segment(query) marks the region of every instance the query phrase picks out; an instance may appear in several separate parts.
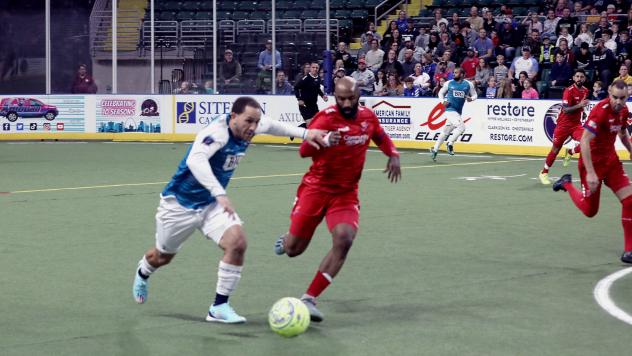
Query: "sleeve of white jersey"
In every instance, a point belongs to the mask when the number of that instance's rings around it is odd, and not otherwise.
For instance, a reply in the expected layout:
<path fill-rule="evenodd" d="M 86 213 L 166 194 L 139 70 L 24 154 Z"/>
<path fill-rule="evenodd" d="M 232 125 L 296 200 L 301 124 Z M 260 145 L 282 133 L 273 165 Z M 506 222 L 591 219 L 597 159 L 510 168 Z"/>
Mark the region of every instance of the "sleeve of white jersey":
<path fill-rule="evenodd" d="M 448 86 L 448 84 L 452 81 L 450 80 L 448 81 L 446 81 L 439 91 L 438 94 L 438 98 L 442 101 L 446 100 L 445 99 L 445 95 L 447 94 Z"/>
<path fill-rule="evenodd" d="M 215 176 L 209 163 L 209 159 L 227 143 L 227 132 L 222 132 L 222 127 L 219 125 L 210 125 L 196 136 L 188 156 L 186 163 L 196 180 L 210 192 L 213 197 L 227 194 Z"/>
<path fill-rule="evenodd" d="M 476 100 L 477 98 L 477 92 L 475 88 L 473 83 L 470 81 L 468 81 L 468 82 L 470 89 L 470 94 L 471 100 Z"/>
<path fill-rule="evenodd" d="M 307 130 L 303 128 L 295 126 L 285 123 L 263 116 L 262 116 L 258 126 L 255 132 L 257 134 L 268 134 L 276 136 L 297 137 L 304 138 Z"/>

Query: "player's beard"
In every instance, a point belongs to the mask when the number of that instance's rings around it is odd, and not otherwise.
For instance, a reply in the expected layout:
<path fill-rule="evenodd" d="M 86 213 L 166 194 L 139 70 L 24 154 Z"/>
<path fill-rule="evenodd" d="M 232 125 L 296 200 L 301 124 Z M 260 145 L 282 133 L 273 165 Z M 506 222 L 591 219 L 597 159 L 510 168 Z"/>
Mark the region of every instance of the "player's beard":
<path fill-rule="evenodd" d="M 348 108 L 344 108 L 337 104 L 338 108 L 339 111 L 344 118 L 349 119 L 354 119 L 357 113 L 358 109 L 358 104 L 357 104 L 352 107 Z"/>
<path fill-rule="evenodd" d="M 578 88 L 582 88 L 584 83 L 582 82 L 575 82 L 575 84 Z"/>

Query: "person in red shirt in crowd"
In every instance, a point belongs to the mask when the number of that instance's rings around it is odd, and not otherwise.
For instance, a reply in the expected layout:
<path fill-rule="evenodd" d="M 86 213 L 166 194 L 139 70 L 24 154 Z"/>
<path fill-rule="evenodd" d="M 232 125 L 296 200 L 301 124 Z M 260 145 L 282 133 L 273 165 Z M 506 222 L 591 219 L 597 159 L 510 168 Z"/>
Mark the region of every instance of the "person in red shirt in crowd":
<path fill-rule="evenodd" d="M 632 157 L 632 145 L 627 129 L 627 121 L 629 113 L 626 103 L 629 95 L 625 81 L 617 80 L 609 87 L 609 97 L 598 102 L 591 112 L 584 125 L 584 130 L 581 139 L 581 158 L 578 162 L 582 191 L 573 186 L 571 174 L 564 174 L 553 186 L 554 191 L 562 190 L 567 191 L 576 207 L 587 217 L 592 217 L 596 215 L 599 209 L 600 193 L 602 182 L 612 190 L 622 204 L 622 221 L 624 236 L 624 251 L 620 258 L 623 263 L 632 263 L 632 187 L 629 179 L 615 150 L 615 141 L 617 136 Z"/>
<path fill-rule="evenodd" d="M 87 73 L 87 66 L 84 64 L 80 64 L 76 75 L 73 81 L 71 88 L 71 93 L 76 94 L 95 94 L 97 91 L 97 86 L 94 81 L 92 77 Z"/>
<path fill-rule="evenodd" d="M 476 73 L 476 68 L 479 63 L 479 58 L 475 55 L 475 51 L 473 47 L 469 47 L 465 58 L 461 64 L 461 68 L 463 68 L 465 73 L 465 80 L 473 80 Z"/>
<path fill-rule="evenodd" d="M 389 158 L 385 169 L 391 182 L 397 182 L 401 176 L 399 154 L 390 138 L 381 126 L 374 112 L 366 107 L 359 106 L 359 86 L 353 78 L 345 77 L 338 80 L 335 87 L 336 104 L 328 107 L 317 114 L 309 125 L 310 129 L 319 128 L 330 132 L 326 137 L 330 146 L 319 149 L 311 148 L 303 143 L 300 147 L 300 156 L 311 157 L 313 162 L 308 172 L 304 175 L 292 209 L 289 232 L 283 235 L 276 241 L 274 249 L 277 255 L 287 254 L 290 258 L 302 254 L 308 246 L 316 228 L 325 217 L 332 236 L 333 246 L 321 263 L 311 283 L 302 298 L 309 310 L 312 321 L 319 322 L 323 320 L 323 315 L 316 307 L 316 298 L 327 288 L 343 266 L 348 252 L 351 247 L 359 226 L 359 210 L 358 187 L 365 160 L 369 142 L 373 141 Z"/>
<path fill-rule="evenodd" d="M 560 150 L 568 138 L 570 137 L 579 142 L 582 136 L 583 129 L 581 125 L 581 117 L 584 107 L 589 104 L 589 90 L 583 86 L 586 79 L 586 74 L 582 69 L 576 69 L 573 78 L 574 84 L 566 88 L 563 93 L 562 105 L 562 109 L 557 120 L 557 124 L 553 136 L 553 144 L 551 149 L 546 158 L 544 166 L 542 170 L 539 174 L 539 178 L 542 184 L 546 185 L 551 184 L 548 175 L 549 170 L 552 166 Z M 567 166 L 573 154 L 579 152 L 579 144 L 572 149 L 568 149 L 564 158 L 564 166 Z"/>

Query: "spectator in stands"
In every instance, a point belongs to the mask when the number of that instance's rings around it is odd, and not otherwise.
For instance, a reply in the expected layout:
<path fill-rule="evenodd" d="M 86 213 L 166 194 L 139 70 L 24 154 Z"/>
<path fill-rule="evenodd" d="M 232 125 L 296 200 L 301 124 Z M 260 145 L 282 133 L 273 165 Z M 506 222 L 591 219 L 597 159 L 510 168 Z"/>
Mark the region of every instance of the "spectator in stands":
<path fill-rule="evenodd" d="M 272 40 L 267 40 L 265 45 L 265 49 L 259 53 L 257 66 L 259 70 L 256 82 L 256 89 L 258 93 L 269 93 L 271 89 L 272 81 Z M 275 67 L 278 71 L 282 66 L 281 55 L 279 51 L 275 49 Z"/>
<path fill-rule="evenodd" d="M 460 66 L 464 71 L 465 76 L 464 79 L 469 80 L 473 80 L 475 76 L 477 71 L 477 67 L 479 63 L 479 58 L 475 56 L 475 48 L 471 47 L 467 49 L 466 56 Z"/>
<path fill-rule="evenodd" d="M 512 98 L 513 96 L 513 87 L 512 80 L 509 78 L 504 78 L 499 81 L 497 93 L 497 98 Z"/>
<path fill-rule="evenodd" d="M 192 91 L 192 84 L 188 81 L 182 81 L 179 88 L 175 90 L 175 94 L 184 94 L 182 95 L 189 94 L 194 94 Z"/>
<path fill-rule="evenodd" d="M 305 62 L 302 68 L 302 71 L 296 75 L 294 82 L 294 86 L 295 85 L 304 77 L 310 74 L 311 63 L 307 62 Z"/>
<path fill-rule="evenodd" d="M 505 52 L 503 53 L 507 59 L 513 59 L 515 54 L 516 49 L 522 41 L 518 32 L 513 29 L 511 19 L 505 19 L 502 30 L 499 32 L 500 43 L 499 47 Z"/>
<path fill-rule="evenodd" d="M 513 79 L 511 82 L 512 86 L 513 98 L 522 98 L 522 93 L 525 87 L 524 88 L 524 83 L 528 78 L 529 80 L 528 75 L 526 71 L 521 71 L 519 75 L 518 79 Z"/>
<path fill-rule="evenodd" d="M 555 14 L 554 10 L 548 10 L 547 15 L 547 17 L 543 23 L 543 30 L 542 35 L 547 35 L 552 39 L 550 40 L 555 40 L 557 37 L 556 29 L 559 19 L 559 18 L 555 16 Z"/>
<path fill-rule="evenodd" d="M 563 40 L 565 40 L 567 44 L 572 44 L 573 42 L 573 36 L 568 33 L 568 28 L 566 27 L 562 27 L 560 33 L 558 33 L 558 39 L 557 37 L 556 47 L 560 47 L 560 42 Z"/>
<path fill-rule="evenodd" d="M 345 77 L 346 75 L 346 70 L 343 68 L 339 68 L 341 69 L 337 69 L 334 73 L 333 79 L 334 87 L 335 87 L 336 82 L 340 79 Z"/>
<path fill-rule="evenodd" d="M 578 47 L 580 47 L 582 43 L 587 43 L 591 48 L 593 41 L 593 35 L 590 31 L 588 25 L 585 23 L 581 23 L 578 29 L 578 33 L 574 41 L 574 45 Z"/>
<path fill-rule="evenodd" d="M 341 59 L 337 59 L 336 61 L 335 59 L 334 67 L 332 71 L 332 78 L 335 77 L 337 72 L 341 69 L 344 71 L 345 69 L 344 65 L 344 61 Z"/>
<path fill-rule="evenodd" d="M 555 47 L 551 44 L 550 37 L 546 34 L 543 38 L 543 43 L 540 48 L 539 63 L 542 68 L 550 68 L 554 62 L 555 54 Z"/>
<path fill-rule="evenodd" d="M 531 31 L 529 36 L 524 40 L 523 46 L 527 46 L 531 49 L 531 53 L 534 58 L 538 59 L 540 55 L 540 52 L 542 44 L 540 39 L 539 32 L 538 30 L 535 30 Z"/>
<path fill-rule="evenodd" d="M 514 59 L 509 70 L 509 76 L 514 78 L 519 79 L 519 73 L 523 72 L 527 73 L 530 79 L 534 79 L 538 75 L 539 66 L 537 60 L 531 56 L 530 49 L 527 47 L 522 47 L 522 56 Z"/>
<path fill-rule="evenodd" d="M 606 11 L 606 15 L 607 17 L 609 22 L 614 23 L 614 22 L 618 21 L 618 17 L 616 15 L 616 7 L 615 5 L 611 3 L 612 4 L 608 4 Z"/>
<path fill-rule="evenodd" d="M 479 58 L 478 65 L 477 65 L 473 83 L 479 95 L 483 96 L 482 95 L 485 91 L 489 78 L 491 76 L 491 71 L 487 63 L 483 58 Z"/>
<path fill-rule="evenodd" d="M 205 81 L 203 89 L 202 94 L 215 94 L 215 92 L 213 82 L 212 80 L 209 80 Z"/>
<path fill-rule="evenodd" d="M 627 12 L 627 16 L 622 17 L 620 24 L 622 30 L 632 35 L 632 8 L 630 8 Z"/>
<path fill-rule="evenodd" d="M 438 34 L 433 32 L 429 35 L 429 39 L 428 43 L 427 50 L 426 52 L 431 53 L 434 57 L 438 56 L 436 54 L 439 43 L 440 42 Z"/>
<path fill-rule="evenodd" d="M 421 89 L 418 87 L 414 86 L 414 79 L 409 76 L 404 79 L 404 83 L 403 96 L 408 97 L 420 97 L 421 95 Z"/>
<path fill-rule="evenodd" d="M 489 62 L 493 57 L 493 52 L 494 46 L 492 40 L 487 37 L 487 32 L 484 28 L 480 28 L 478 34 L 478 38 L 473 42 L 472 47 L 474 47 L 476 56 Z"/>
<path fill-rule="evenodd" d="M 403 73 L 403 69 L 402 64 L 398 62 L 396 58 L 396 54 L 394 50 L 389 50 L 387 60 L 382 64 L 381 68 L 386 74 L 390 76 L 393 72 L 398 78 L 401 78 Z"/>
<path fill-rule="evenodd" d="M 602 32 L 609 29 L 610 25 L 608 21 L 606 16 L 602 16 L 597 24 L 594 26 L 592 31 L 594 35 L 594 38 L 597 39 L 602 37 Z"/>
<path fill-rule="evenodd" d="M 483 18 L 479 16 L 478 12 L 478 8 L 476 6 L 472 6 L 470 10 L 470 16 L 466 20 L 470 25 L 471 29 L 477 33 L 479 29 L 483 28 L 483 22 L 484 22 Z"/>
<path fill-rule="evenodd" d="M 403 65 L 404 57 L 404 56 L 407 50 L 410 49 L 414 55 L 415 50 L 414 43 L 411 36 L 405 35 L 407 36 L 403 36 L 403 47 L 399 50 L 397 58 Z M 411 71 L 412 73 L 412 69 L 411 67 Z"/>
<path fill-rule="evenodd" d="M 625 64 L 621 64 L 619 68 L 619 76 L 614 79 L 617 80 L 622 80 L 628 85 L 632 84 L 632 76 L 629 75 L 629 69 Z"/>
<path fill-rule="evenodd" d="M 452 54 L 456 53 L 456 45 L 452 40 L 451 42 L 450 35 L 446 32 L 440 34 L 440 38 L 441 40 L 438 45 L 437 47 L 437 51 L 435 53 L 436 56 L 439 57 L 443 56 L 444 52 L 448 51 Z"/>
<path fill-rule="evenodd" d="M 415 39 L 415 43 L 414 41 L 415 48 L 420 48 L 423 52 L 427 52 L 428 50 L 428 45 L 430 37 L 430 35 L 426 32 L 428 32 L 426 27 L 421 27 L 419 30 L 419 34 Z"/>
<path fill-rule="evenodd" d="M 366 39 L 368 41 L 361 44 L 361 48 L 358 51 L 358 55 L 362 54 L 365 55 L 371 50 L 371 42 L 373 39 L 373 33 L 369 31 L 363 34 L 362 37 Z"/>
<path fill-rule="evenodd" d="M 403 61 L 400 62 L 402 67 L 402 77 L 407 77 L 414 73 L 414 69 L 416 64 L 418 64 L 418 63 L 413 57 L 413 50 L 411 49 L 405 49 Z"/>
<path fill-rule="evenodd" d="M 433 78 L 436 69 L 437 63 L 434 62 L 431 54 L 429 53 L 425 53 L 422 57 L 421 65 L 422 69 L 423 72 L 428 74 L 430 78 Z"/>
<path fill-rule="evenodd" d="M 632 54 L 632 42 L 629 37 L 629 33 L 626 31 L 622 31 L 619 35 L 617 39 L 617 50 L 616 55 L 618 62 L 630 66 L 630 62 Z"/>
<path fill-rule="evenodd" d="M 567 10 L 568 10 L 570 14 L 570 8 L 567 0 L 558 0 L 556 5 L 555 8 L 555 12 L 556 16 L 561 17 L 563 17 L 564 11 Z"/>
<path fill-rule="evenodd" d="M 389 26 L 385 31 L 382 37 L 382 39 L 380 43 L 382 48 L 389 48 L 390 44 L 390 40 L 392 36 L 393 31 L 398 31 L 397 21 L 394 20 L 389 23 Z"/>
<path fill-rule="evenodd" d="M 443 23 L 447 26 L 448 24 L 448 20 L 444 18 L 443 18 L 441 9 L 437 8 L 434 12 L 434 17 L 433 22 L 432 20 L 430 24 L 431 28 L 431 32 L 439 32 L 440 30 L 440 24 Z"/>
<path fill-rule="evenodd" d="M 387 84 L 385 88 L 386 92 L 386 96 L 402 96 L 403 94 L 403 87 L 399 80 L 399 77 L 395 74 L 389 74 Z"/>
<path fill-rule="evenodd" d="M 562 15 L 557 23 L 556 28 L 556 34 L 559 36 L 563 28 L 566 28 L 568 34 L 574 34 L 576 30 L 577 18 L 571 16 L 571 10 L 568 8 L 564 8 L 562 11 Z M 573 43 L 570 40 L 569 43 Z"/>
<path fill-rule="evenodd" d="M 462 60 L 465 55 L 466 48 L 466 41 L 461 31 L 461 27 L 455 25 L 450 31 L 450 40 L 454 43 L 455 47 L 453 59 L 457 62 L 463 61 Z"/>
<path fill-rule="evenodd" d="M 575 65 L 577 69 L 581 69 L 586 70 L 591 67 L 592 59 L 592 55 L 589 50 L 589 44 L 586 42 L 582 42 L 579 49 L 575 57 Z"/>
<path fill-rule="evenodd" d="M 596 44 L 592 59 L 592 67 L 589 67 L 589 69 L 594 69 L 599 76 L 599 79 L 604 83 L 604 87 L 608 87 L 610 85 L 616 63 L 616 59 L 612 51 L 604 46 L 604 42 L 603 38 L 596 38 Z"/>
<path fill-rule="evenodd" d="M 489 35 L 493 31 L 498 31 L 498 24 L 496 20 L 494 19 L 492 11 L 487 11 L 484 15 L 484 20 L 483 27 Z"/>
<path fill-rule="evenodd" d="M 372 22 L 368 22 L 368 26 L 367 30 L 361 37 L 361 43 L 363 46 L 366 45 L 370 47 L 370 43 L 373 38 L 377 39 L 379 44 L 379 42 L 383 39 L 382 38 L 380 34 L 376 32 L 375 24 Z M 367 37 L 370 33 L 372 38 L 368 39 Z"/>
<path fill-rule="evenodd" d="M 346 43 L 342 41 L 338 43 L 338 47 L 334 54 L 334 58 L 337 62 L 337 60 L 342 60 L 347 74 L 349 74 L 353 72 L 357 66 L 356 65 L 353 56 L 348 52 Z"/>
<path fill-rule="evenodd" d="M 525 17 L 522 22 L 522 25 L 526 27 L 527 33 L 531 33 L 534 29 L 538 31 L 538 33 L 542 33 L 544 28 L 542 23 L 539 19 L 537 12 L 533 12 L 529 11 L 528 16 Z"/>
<path fill-rule="evenodd" d="M 366 53 L 366 64 L 370 70 L 375 72 L 380 69 L 383 63 L 384 51 L 380 49 L 378 43 L 377 39 L 373 39 L 371 42 L 371 50 Z"/>
<path fill-rule="evenodd" d="M 430 95 L 431 82 L 431 78 L 428 74 L 424 72 L 421 63 L 417 63 L 414 68 L 414 73 L 409 76 L 413 79 L 413 86 L 420 88 L 420 96 L 426 96 Z"/>
<path fill-rule="evenodd" d="M 507 78 L 509 75 L 509 69 L 506 65 L 505 63 L 505 59 L 504 55 L 500 54 L 496 56 L 496 59 L 497 65 L 494 69 L 494 78 L 495 76 L 497 82 L 500 84 L 501 79 Z"/>
<path fill-rule="evenodd" d="M 368 70 L 367 69 L 366 59 L 358 59 L 358 69 L 350 75 L 355 79 L 358 86 L 360 90 L 360 94 L 363 95 L 369 96 L 373 95 L 374 89 L 375 76 L 372 71 Z"/>
<path fill-rule="evenodd" d="M 615 13 L 616 14 L 620 15 L 624 15 L 629 12 L 630 7 L 631 5 L 629 1 L 623 0 L 614 0 L 614 4 L 616 8 Z M 623 19 L 619 16 L 619 20 Z"/>
<path fill-rule="evenodd" d="M 407 26 L 408 18 L 407 14 L 405 10 L 400 10 L 399 13 L 397 21 L 396 19 L 397 26 L 400 32 L 404 32 Z"/>
<path fill-rule="evenodd" d="M 294 93 L 293 87 L 291 84 L 287 82 L 285 72 L 282 70 L 278 70 L 276 73 L 276 95 L 293 95 Z"/>
<path fill-rule="evenodd" d="M 386 92 L 385 90 L 386 88 L 386 76 L 384 72 L 385 71 L 379 70 L 377 72 L 375 81 L 373 87 L 373 95 L 378 96 L 384 96 Z"/>
<path fill-rule="evenodd" d="M 239 83 L 242 73 L 242 69 L 240 63 L 233 59 L 233 51 L 227 48 L 224 53 L 224 61 L 220 62 L 219 75 L 220 82 L 225 85 L 235 83 Z"/>
<path fill-rule="evenodd" d="M 465 48 L 472 47 L 473 42 L 480 37 L 478 31 L 476 31 L 472 30 L 469 23 L 465 22 L 460 31 L 460 32 L 464 39 L 464 46 Z"/>
<path fill-rule="evenodd" d="M 396 53 L 400 51 L 399 50 L 403 45 L 402 38 L 400 33 L 397 29 L 392 32 L 392 34 L 390 38 L 385 38 L 384 43 L 384 50 L 393 48 L 393 45 L 397 45 Z"/>
<path fill-rule="evenodd" d="M 447 71 L 451 73 L 452 71 L 453 73 L 455 66 L 456 68 L 456 63 L 451 60 L 453 57 L 452 52 L 450 51 L 445 51 L 440 59 L 440 61 L 442 61 L 446 62 L 447 67 Z"/>
<path fill-rule="evenodd" d="M 557 53 L 555 63 L 552 65 L 551 70 L 549 77 L 550 82 L 552 87 L 564 87 L 568 86 L 573 74 L 573 68 L 567 63 L 564 55 L 560 53 Z"/>
<path fill-rule="evenodd" d="M 438 83 L 442 78 L 446 80 L 451 80 L 453 77 L 453 72 L 448 70 L 446 61 L 440 61 L 435 71 L 434 78 L 433 76 L 434 83 Z"/>
<path fill-rule="evenodd" d="M 487 99 L 491 99 L 496 98 L 497 92 L 497 85 L 496 80 L 494 76 L 490 76 L 488 79 L 487 85 L 485 91 L 485 96 Z"/>
<path fill-rule="evenodd" d="M 537 91 L 532 85 L 532 83 L 530 79 L 525 79 L 523 83 L 524 87 L 524 90 L 522 91 L 521 98 L 524 99 L 539 99 L 539 96 Z"/>
<path fill-rule="evenodd" d="M 434 97 L 438 97 L 438 93 L 445 84 L 447 81 L 447 79 L 443 77 L 441 77 L 438 82 L 435 86 L 432 93 Z"/>
<path fill-rule="evenodd" d="M 598 80 L 593 85 L 593 89 L 590 96 L 590 100 L 601 100 L 606 98 L 608 94 L 607 94 L 606 90 L 605 90 L 602 82 Z"/>
<path fill-rule="evenodd" d="M 583 7 L 582 3 L 581 1 L 577 1 L 575 2 L 574 3 L 574 8 L 571 14 L 571 16 L 576 17 L 583 16 L 588 14 L 588 11 L 584 10 Z"/>
<path fill-rule="evenodd" d="M 93 94 L 97 93 L 98 88 L 92 77 L 88 74 L 87 70 L 87 66 L 84 64 L 80 64 L 78 67 L 77 72 L 71 86 L 70 92 L 73 94 Z"/>
<path fill-rule="evenodd" d="M 400 52 L 400 48 L 397 43 L 392 43 L 390 49 L 391 50 L 395 51 L 396 54 Z M 388 49 L 385 53 L 384 57 L 384 61 L 387 61 L 388 59 L 388 54 L 389 50 Z M 396 56 L 396 61 L 397 59 L 397 54 Z"/>
<path fill-rule="evenodd" d="M 558 53 L 562 53 L 565 57 L 566 62 L 570 65 L 573 66 L 575 65 L 575 60 L 573 51 L 569 49 L 568 42 L 564 39 L 562 39 L 559 44 L 559 48 L 558 46 L 554 51 L 554 54 L 557 55 Z"/>
<path fill-rule="evenodd" d="M 606 11 L 607 6 L 610 2 L 610 0 L 595 0 L 591 2 L 593 7 L 594 8 L 600 13 L 604 11 Z"/>
<path fill-rule="evenodd" d="M 414 20 L 412 18 L 408 18 L 406 27 L 403 31 L 399 31 L 402 36 L 402 37 L 409 36 L 414 40 L 419 34 L 419 30 L 416 29 L 414 24 Z"/>
<path fill-rule="evenodd" d="M 612 34 L 613 34 L 612 30 L 608 29 L 604 31 L 602 31 L 601 37 L 604 41 L 604 46 L 610 50 L 614 53 L 616 53 L 617 48 L 617 44 L 612 38 Z"/>
<path fill-rule="evenodd" d="M 459 28 L 463 25 L 463 21 L 460 19 L 459 14 L 458 12 L 453 12 L 452 16 L 451 17 L 448 22 L 448 26 L 449 28 L 453 28 L 455 24 L 456 25 L 460 27 Z"/>

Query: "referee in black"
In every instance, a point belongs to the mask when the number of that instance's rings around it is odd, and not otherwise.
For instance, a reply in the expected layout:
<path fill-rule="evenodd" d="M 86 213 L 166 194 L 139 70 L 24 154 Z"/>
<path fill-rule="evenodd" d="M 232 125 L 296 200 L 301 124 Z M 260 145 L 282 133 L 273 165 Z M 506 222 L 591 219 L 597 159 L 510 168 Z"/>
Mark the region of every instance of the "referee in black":
<path fill-rule="evenodd" d="M 311 120 L 319 110 L 317 104 L 319 94 L 326 102 L 328 99 L 327 95 L 322 91 L 321 86 L 322 82 L 319 76 L 319 64 L 314 62 L 310 65 L 310 73 L 297 82 L 294 88 L 295 95 L 298 100 L 299 110 L 305 122 L 298 126 L 306 128 Z"/>

